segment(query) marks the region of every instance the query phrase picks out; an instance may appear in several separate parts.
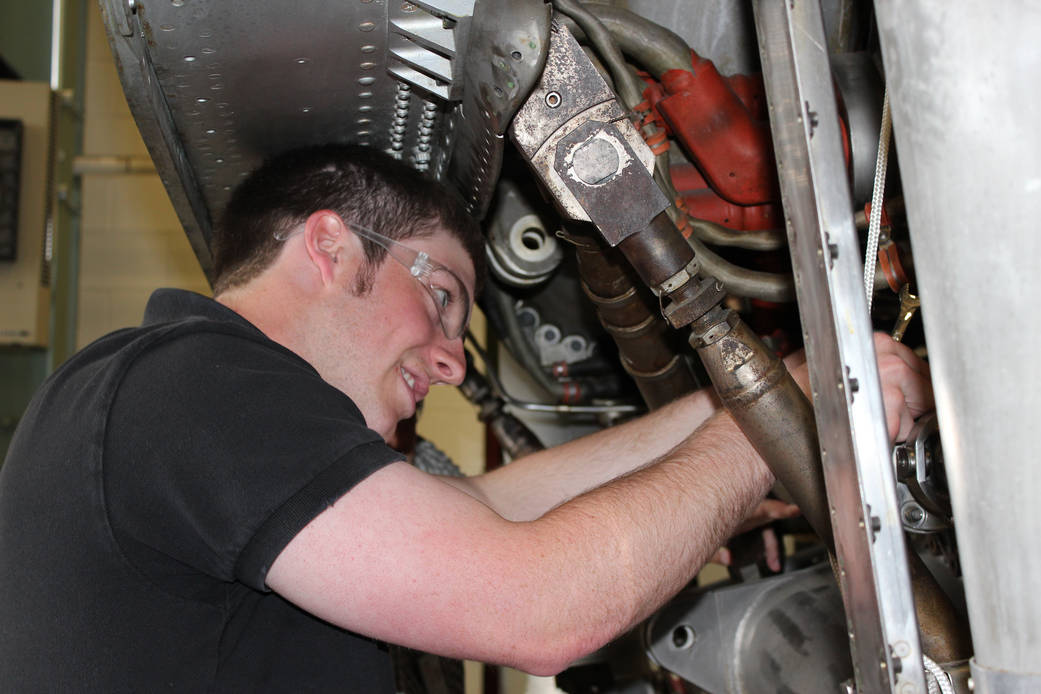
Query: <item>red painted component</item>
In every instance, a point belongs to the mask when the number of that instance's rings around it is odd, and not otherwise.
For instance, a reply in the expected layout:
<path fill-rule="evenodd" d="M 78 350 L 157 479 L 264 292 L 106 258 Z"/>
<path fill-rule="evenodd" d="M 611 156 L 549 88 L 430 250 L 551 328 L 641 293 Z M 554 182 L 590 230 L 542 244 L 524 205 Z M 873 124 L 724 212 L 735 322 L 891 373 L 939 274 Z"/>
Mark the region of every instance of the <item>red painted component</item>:
<path fill-rule="evenodd" d="M 574 381 L 569 381 L 562 384 L 563 388 L 563 392 L 560 399 L 561 403 L 566 404 L 577 404 L 581 402 L 582 394 L 580 385 Z"/>
<path fill-rule="evenodd" d="M 637 125 L 642 125 L 648 118 L 666 130 L 671 137 L 671 131 L 660 115 L 653 107 L 663 99 L 666 95 L 662 86 L 646 73 L 640 73 L 645 81 L 646 86 L 642 94 L 645 100 L 634 109 L 641 115 L 642 121 Z"/>
<path fill-rule="evenodd" d="M 768 119 L 768 115 L 765 94 L 765 89 L 760 75 L 733 75 L 726 78 L 731 88 L 749 112 L 752 118 L 758 121 L 764 121 Z"/>
<path fill-rule="evenodd" d="M 783 226 L 779 193 L 763 83 L 760 75 L 721 76 L 712 62 L 692 53 L 693 71 L 669 70 L 662 75 L 660 83 L 645 73 L 640 73 L 647 85 L 643 93 L 645 101 L 635 108 L 640 125 L 653 121 L 680 143 L 693 164 L 676 164 L 669 169 L 680 201 L 690 216 L 721 224 L 735 230 L 779 229 Z M 848 133 L 846 123 L 841 121 L 846 157 L 849 162 Z M 650 143 L 658 151 L 666 145 L 663 141 Z M 680 224 L 681 232 L 690 233 L 686 224 Z"/>
<path fill-rule="evenodd" d="M 899 293 L 902 287 L 910 282 L 903 267 L 898 246 L 892 240 L 888 240 L 891 234 L 891 221 L 884 203 L 881 208 L 880 226 L 884 234 L 885 241 L 879 245 L 877 253 L 878 264 L 891 290 L 895 293 Z M 870 202 L 864 206 L 865 217 L 870 222 L 872 211 L 872 206 Z"/>
<path fill-rule="evenodd" d="M 779 206 L 771 204 L 743 206 L 731 203 L 718 196 L 710 188 L 682 195 L 684 202 L 690 215 L 695 218 L 717 223 L 735 230 L 760 230 L 781 228 Z"/>
<path fill-rule="evenodd" d="M 669 95 L 654 104 L 674 135 L 697 165 L 713 189 L 722 197 L 735 204 L 752 205 L 767 203 L 778 197 L 772 146 L 768 125 L 763 121 L 757 120 L 731 87 L 729 82 L 719 74 L 712 62 L 692 54 L 694 71 L 670 70 L 662 74 L 661 83 Z M 748 85 L 749 80 L 737 80 L 739 90 L 755 105 L 755 90 Z M 645 94 L 653 104 L 653 95 Z"/>
<path fill-rule="evenodd" d="M 736 230 L 756 230 L 782 228 L 780 209 L 780 205 L 775 203 L 747 206 L 734 204 L 720 197 L 710 188 L 696 168 L 689 164 L 677 164 L 669 168 L 674 186 L 692 217 L 718 223 Z"/>

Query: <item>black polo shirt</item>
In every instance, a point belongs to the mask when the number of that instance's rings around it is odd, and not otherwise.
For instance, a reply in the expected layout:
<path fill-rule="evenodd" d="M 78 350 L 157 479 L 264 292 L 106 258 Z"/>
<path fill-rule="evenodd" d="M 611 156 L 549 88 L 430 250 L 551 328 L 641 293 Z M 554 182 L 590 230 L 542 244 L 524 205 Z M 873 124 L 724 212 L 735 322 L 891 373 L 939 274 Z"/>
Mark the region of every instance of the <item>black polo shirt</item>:
<path fill-rule="evenodd" d="M 392 692 L 390 659 L 381 645 L 325 623 L 296 608 L 265 587 L 266 571 L 284 547 L 307 523 L 366 476 L 400 457 L 369 429 L 353 401 L 325 382 L 306 361 L 275 343 L 238 314 L 206 297 L 178 290 L 158 290 L 150 300 L 142 327 L 119 331 L 98 340 L 73 357 L 43 384 L 21 421 L 0 474 L 0 685 L 6 691 L 294 691 Z"/>

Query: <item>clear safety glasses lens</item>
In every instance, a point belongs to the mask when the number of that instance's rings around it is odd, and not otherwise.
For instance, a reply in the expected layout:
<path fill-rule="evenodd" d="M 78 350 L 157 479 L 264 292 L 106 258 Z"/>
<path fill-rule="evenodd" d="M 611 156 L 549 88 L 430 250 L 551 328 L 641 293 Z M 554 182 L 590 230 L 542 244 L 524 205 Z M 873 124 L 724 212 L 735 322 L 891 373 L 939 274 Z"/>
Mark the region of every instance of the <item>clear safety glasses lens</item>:
<path fill-rule="evenodd" d="M 410 274 L 424 286 L 430 295 L 437 310 L 441 327 L 445 335 L 450 339 L 456 339 L 462 337 L 468 325 L 470 314 L 470 296 L 463 283 L 456 274 L 445 266 L 431 259 L 427 253 L 413 249 L 392 239 L 361 225 L 349 223 L 346 225 L 358 235 L 384 247 L 393 258 L 409 270 Z"/>
<path fill-rule="evenodd" d="M 397 258 L 398 248 L 416 254 L 411 266 L 403 262 L 409 269 L 411 275 L 417 279 L 428 291 L 438 312 L 442 329 L 448 339 L 456 339 L 464 334 L 469 321 L 470 305 L 469 295 L 461 280 L 448 268 L 430 259 L 426 252 L 418 252 L 394 242 L 397 248 L 388 250 Z"/>

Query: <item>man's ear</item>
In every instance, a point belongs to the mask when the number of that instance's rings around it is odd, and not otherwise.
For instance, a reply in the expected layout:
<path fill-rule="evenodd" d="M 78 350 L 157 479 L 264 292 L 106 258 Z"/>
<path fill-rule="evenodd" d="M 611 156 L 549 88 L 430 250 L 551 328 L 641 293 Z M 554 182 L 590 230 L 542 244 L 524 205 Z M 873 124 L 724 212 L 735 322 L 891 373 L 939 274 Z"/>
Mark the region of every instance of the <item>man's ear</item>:
<path fill-rule="evenodd" d="M 339 215 L 331 210 L 321 210 L 310 215 L 305 222 L 304 235 L 307 252 L 312 262 L 318 270 L 324 283 L 332 282 L 338 268 L 334 267 L 340 262 L 348 231 Z"/>

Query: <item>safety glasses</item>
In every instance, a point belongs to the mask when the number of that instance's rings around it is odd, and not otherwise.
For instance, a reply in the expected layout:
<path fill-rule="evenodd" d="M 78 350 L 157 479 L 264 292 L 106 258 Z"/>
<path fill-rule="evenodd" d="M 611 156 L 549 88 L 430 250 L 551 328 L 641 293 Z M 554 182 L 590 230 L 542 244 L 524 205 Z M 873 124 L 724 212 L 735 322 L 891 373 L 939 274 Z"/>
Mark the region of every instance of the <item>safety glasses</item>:
<path fill-rule="evenodd" d="M 362 225 L 345 221 L 345 225 L 357 235 L 383 247 L 393 259 L 402 265 L 424 288 L 434 303 L 442 330 L 447 338 L 453 340 L 463 336 L 469 323 L 471 308 L 470 296 L 464 284 L 454 272 L 442 264 L 430 258 L 427 253 L 412 248 Z M 275 234 L 276 239 L 283 241 L 298 233 L 300 229 L 285 235 Z"/>

